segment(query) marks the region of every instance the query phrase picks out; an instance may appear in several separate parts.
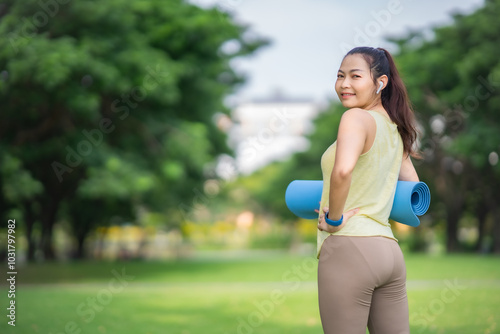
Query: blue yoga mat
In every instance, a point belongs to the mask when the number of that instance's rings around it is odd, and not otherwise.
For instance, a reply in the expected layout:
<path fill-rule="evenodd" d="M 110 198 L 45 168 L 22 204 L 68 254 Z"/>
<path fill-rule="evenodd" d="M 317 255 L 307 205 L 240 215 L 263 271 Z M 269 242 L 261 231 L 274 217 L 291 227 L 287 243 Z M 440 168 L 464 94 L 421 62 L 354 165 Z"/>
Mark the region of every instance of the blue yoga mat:
<path fill-rule="evenodd" d="M 389 218 L 398 222 L 415 227 L 420 224 L 418 217 L 426 213 L 430 204 L 430 191 L 427 185 L 423 182 L 398 181 L 397 184 L 392 210 Z M 293 213 L 299 217 L 307 219 L 317 219 L 319 214 L 313 210 L 319 210 L 319 203 L 321 199 L 323 185 L 323 181 L 319 180 L 295 180 L 288 185 L 285 196 L 286 205 Z"/>

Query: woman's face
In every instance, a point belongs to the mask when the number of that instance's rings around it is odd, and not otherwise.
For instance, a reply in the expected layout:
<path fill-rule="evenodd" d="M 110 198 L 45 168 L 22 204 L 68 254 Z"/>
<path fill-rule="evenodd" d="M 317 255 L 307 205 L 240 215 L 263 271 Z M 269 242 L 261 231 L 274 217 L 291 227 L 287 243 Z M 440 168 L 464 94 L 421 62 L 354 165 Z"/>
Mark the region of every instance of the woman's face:
<path fill-rule="evenodd" d="M 369 109 L 376 104 L 377 95 L 376 92 L 377 88 L 373 81 L 370 68 L 368 64 L 360 54 L 353 54 L 345 57 L 338 71 L 335 87 L 336 92 L 343 106 L 349 108 L 356 108 Z"/>

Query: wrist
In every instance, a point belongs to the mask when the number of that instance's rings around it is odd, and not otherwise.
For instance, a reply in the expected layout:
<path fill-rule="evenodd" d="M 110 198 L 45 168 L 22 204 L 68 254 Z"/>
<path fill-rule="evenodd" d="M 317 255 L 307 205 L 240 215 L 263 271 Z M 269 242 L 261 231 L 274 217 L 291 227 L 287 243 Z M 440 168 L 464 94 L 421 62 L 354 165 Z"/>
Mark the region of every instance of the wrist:
<path fill-rule="evenodd" d="M 342 217 L 338 220 L 332 220 L 328 218 L 328 216 L 329 212 L 326 212 L 325 216 L 325 220 L 327 224 L 334 226 L 338 226 L 342 224 L 343 220 L 343 215 L 340 216 Z"/>

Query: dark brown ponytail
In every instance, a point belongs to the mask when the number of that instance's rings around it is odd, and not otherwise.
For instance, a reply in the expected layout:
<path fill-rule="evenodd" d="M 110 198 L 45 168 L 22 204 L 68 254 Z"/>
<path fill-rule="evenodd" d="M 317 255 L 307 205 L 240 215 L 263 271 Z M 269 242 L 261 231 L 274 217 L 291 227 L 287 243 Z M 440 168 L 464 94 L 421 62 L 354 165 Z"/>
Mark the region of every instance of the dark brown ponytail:
<path fill-rule="evenodd" d="M 411 106 L 406 88 L 400 76 L 391 54 L 386 50 L 382 48 L 361 47 L 357 47 L 348 52 L 346 56 L 353 54 L 360 54 L 365 58 L 371 69 L 374 82 L 382 75 L 386 75 L 389 78 L 387 86 L 382 90 L 381 97 L 382 104 L 393 122 L 397 125 L 399 133 L 402 139 L 405 153 L 415 157 L 421 157 L 414 145 L 417 139 L 418 134 L 414 112 Z"/>

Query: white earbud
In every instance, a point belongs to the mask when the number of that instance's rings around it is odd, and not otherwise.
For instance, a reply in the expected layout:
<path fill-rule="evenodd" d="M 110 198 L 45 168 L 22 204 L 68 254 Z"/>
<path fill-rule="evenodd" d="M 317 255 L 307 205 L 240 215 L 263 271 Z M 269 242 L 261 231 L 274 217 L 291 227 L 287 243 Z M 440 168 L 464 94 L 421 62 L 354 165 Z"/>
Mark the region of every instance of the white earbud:
<path fill-rule="evenodd" d="M 377 88 L 376 94 L 379 94 L 384 84 L 382 81 L 379 81 L 380 84 L 378 90 Z"/>

